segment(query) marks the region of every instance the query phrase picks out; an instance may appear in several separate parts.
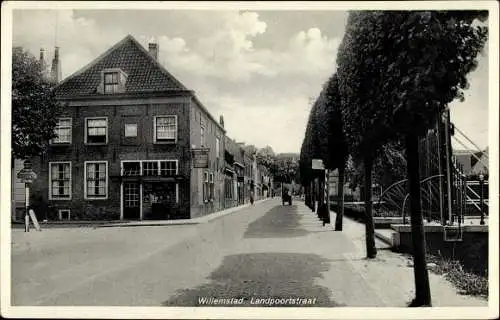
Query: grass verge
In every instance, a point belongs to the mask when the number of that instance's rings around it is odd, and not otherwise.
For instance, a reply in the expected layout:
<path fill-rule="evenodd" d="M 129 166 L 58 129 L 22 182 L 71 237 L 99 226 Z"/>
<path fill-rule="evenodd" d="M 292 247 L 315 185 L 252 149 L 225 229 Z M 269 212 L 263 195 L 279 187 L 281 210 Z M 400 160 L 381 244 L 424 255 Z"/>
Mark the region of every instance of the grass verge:
<path fill-rule="evenodd" d="M 432 263 L 436 265 L 428 269 L 437 274 L 442 275 L 456 287 L 460 294 L 477 296 L 488 299 L 488 276 L 482 276 L 469 272 L 463 268 L 459 261 L 449 259 L 432 255 L 428 255 L 427 259 L 428 263 Z"/>

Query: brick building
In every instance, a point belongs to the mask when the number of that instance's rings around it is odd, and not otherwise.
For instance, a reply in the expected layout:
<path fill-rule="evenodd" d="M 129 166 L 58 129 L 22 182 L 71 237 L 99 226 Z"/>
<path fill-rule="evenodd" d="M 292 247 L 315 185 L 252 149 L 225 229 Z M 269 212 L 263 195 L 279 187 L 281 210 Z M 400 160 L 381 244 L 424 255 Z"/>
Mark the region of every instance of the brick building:
<path fill-rule="evenodd" d="M 48 152 L 35 163 L 34 169 L 39 176 L 32 186 L 32 203 L 48 213 L 49 219 L 167 219 L 192 218 L 220 210 L 224 207 L 224 178 L 223 174 L 225 130 L 222 124 L 216 121 L 195 95 L 165 69 L 158 61 L 158 44 L 149 43 L 149 52 L 131 36 L 127 36 L 86 66 L 60 83 L 56 89 L 57 99 L 66 106 L 56 129 L 58 137 L 51 142 Z M 200 167 L 200 160 L 194 161 L 193 149 L 208 151 L 208 162 L 205 168 Z M 202 153 L 201 163 L 207 160 Z"/>

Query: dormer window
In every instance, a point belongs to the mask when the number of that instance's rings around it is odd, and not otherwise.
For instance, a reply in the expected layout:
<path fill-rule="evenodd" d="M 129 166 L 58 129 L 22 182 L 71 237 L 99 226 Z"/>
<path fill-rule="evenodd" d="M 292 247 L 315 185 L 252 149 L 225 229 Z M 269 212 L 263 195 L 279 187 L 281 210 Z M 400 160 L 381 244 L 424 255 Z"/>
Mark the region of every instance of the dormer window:
<path fill-rule="evenodd" d="M 107 94 L 112 93 L 116 93 L 118 92 L 119 80 L 119 73 L 117 72 L 105 72 L 104 75 L 104 93 Z"/>
<path fill-rule="evenodd" d="M 100 94 L 110 94 L 121 93 L 125 92 L 125 86 L 127 78 L 127 74 L 124 73 L 121 69 L 117 68 L 108 68 L 110 69 L 105 69 L 101 71 L 101 82 L 97 90 Z"/>

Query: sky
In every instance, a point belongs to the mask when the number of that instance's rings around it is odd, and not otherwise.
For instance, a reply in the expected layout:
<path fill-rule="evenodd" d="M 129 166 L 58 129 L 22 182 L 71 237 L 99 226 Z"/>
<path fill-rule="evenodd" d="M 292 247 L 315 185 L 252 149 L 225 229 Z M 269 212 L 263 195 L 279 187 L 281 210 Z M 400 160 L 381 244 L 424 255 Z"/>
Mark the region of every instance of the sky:
<path fill-rule="evenodd" d="M 233 139 L 260 147 L 271 146 L 275 152 L 299 152 L 312 102 L 320 93 L 322 85 L 335 70 L 337 50 L 343 36 L 348 13 L 344 11 L 265 11 L 129 10 L 13 10 L 13 46 L 22 46 L 38 57 L 40 48 L 45 48 L 47 60 L 52 59 L 54 45 L 59 45 L 63 78 L 77 71 L 127 35 L 133 35 L 144 47 L 152 39 L 159 44 L 159 61 L 179 80 L 194 91 L 215 118 L 223 114 L 228 135 Z M 462 103 L 456 101 L 451 103 L 452 120 L 459 129 L 464 132 L 481 148 L 488 146 L 488 55 L 486 50 L 479 58 L 479 67 L 469 75 L 470 87 L 466 92 L 466 100 Z M 458 149 L 464 149 L 459 145 L 454 145 Z"/>

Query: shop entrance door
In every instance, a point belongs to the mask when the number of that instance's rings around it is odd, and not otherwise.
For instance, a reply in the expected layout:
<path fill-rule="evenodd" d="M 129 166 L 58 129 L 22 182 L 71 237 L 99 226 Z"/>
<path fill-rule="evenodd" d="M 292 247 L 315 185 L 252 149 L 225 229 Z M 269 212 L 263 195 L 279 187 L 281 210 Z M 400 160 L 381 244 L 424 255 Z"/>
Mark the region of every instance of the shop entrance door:
<path fill-rule="evenodd" d="M 140 220 L 140 184 L 136 182 L 128 182 L 124 183 L 123 210 L 123 218 L 127 220 Z"/>

